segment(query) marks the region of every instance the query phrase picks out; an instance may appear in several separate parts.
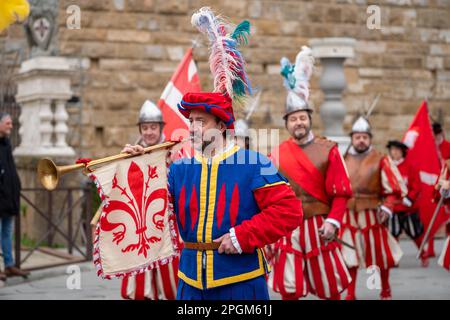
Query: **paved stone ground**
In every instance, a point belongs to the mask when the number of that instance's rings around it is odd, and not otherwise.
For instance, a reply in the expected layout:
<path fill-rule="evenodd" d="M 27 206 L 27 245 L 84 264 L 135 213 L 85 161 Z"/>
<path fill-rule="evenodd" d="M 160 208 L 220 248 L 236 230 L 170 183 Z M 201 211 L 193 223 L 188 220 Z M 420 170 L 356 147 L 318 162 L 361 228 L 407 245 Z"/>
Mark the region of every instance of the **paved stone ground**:
<path fill-rule="evenodd" d="M 0 300 L 23 299 L 41 300 L 46 299 L 120 299 L 120 280 L 102 280 L 96 276 L 92 262 L 75 265 L 80 270 L 80 289 L 68 289 L 67 283 L 74 285 L 72 267 L 65 266 L 33 272 L 30 278 L 26 280 L 11 278 L 0 290 Z M 416 248 L 410 240 L 405 240 L 400 242 L 405 254 L 398 269 L 391 270 L 391 283 L 394 299 L 450 299 L 450 274 L 437 264 L 437 258 L 431 259 L 429 268 L 421 268 L 419 261 L 415 260 Z M 357 295 L 359 299 L 378 299 L 378 290 L 369 290 L 366 285 L 369 275 L 362 269 L 359 273 L 357 289 Z M 437 240 L 435 244 L 436 252 L 440 254 L 443 244 L 443 240 Z M 270 296 L 274 299 L 279 299 L 278 295 L 272 292 Z M 305 299 L 316 299 L 310 295 Z"/>

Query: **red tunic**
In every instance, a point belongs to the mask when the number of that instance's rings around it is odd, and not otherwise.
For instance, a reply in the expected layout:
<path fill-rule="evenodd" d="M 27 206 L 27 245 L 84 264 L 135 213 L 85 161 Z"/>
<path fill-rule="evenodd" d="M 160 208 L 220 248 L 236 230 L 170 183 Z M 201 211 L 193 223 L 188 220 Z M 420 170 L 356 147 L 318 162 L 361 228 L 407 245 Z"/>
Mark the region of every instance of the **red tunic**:
<path fill-rule="evenodd" d="M 396 203 L 405 196 L 407 195 L 407 189 L 405 184 L 398 169 L 388 157 L 384 156 L 380 162 L 380 170 L 382 177 L 382 189 L 381 194 L 384 198 L 383 205 L 392 211 L 393 211 Z"/>
<path fill-rule="evenodd" d="M 405 206 L 400 199 L 397 203 L 394 208 L 394 212 L 410 212 L 417 211 L 416 201 L 419 195 L 421 185 L 420 184 L 420 179 L 418 171 L 411 162 L 407 159 L 402 159 L 404 160 L 400 163 L 396 165 L 405 183 L 408 190 L 407 197 L 412 201 L 413 205 L 410 207 Z"/>
<path fill-rule="evenodd" d="M 274 150 L 271 157 L 280 169 L 280 172 L 286 175 L 292 184 L 296 184 L 310 196 L 314 198 L 318 201 L 328 205 L 330 208 L 327 214 L 327 219 L 332 219 L 341 224 L 348 200 L 352 195 L 352 191 L 350 181 L 342 158 L 335 143 L 324 156 L 326 160 L 323 168 L 318 168 L 309 159 L 306 153 L 302 152 L 301 147 L 296 144 L 292 138 L 285 141 L 280 145 L 278 150 Z M 300 193 L 294 188 L 298 197 Z M 323 144 L 325 139 L 319 138 Z M 326 142 L 332 143 L 330 140 Z M 327 150 L 323 148 L 319 150 Z"/>
<path fill-rule="evenodd" d="M 448 159 L 450 159 L 450 142 L 446 140 L 442 140 L 444 141 L 438 146 L 439 148 L 440 157 L 442 162 L 443 162 Z"/>
<path fill-rule="evenodd" d="M 258 205 L 261 211 L 250 219 L 244 221 L 240 224 L 234 227 L 237 239 L 243 252 L 252 252 L 257 248 L 262 248 L 266 245 L 274 242 L 294 229 L 299 225 L 303 218 L 303 214 L 301 208 L 299 209 L 301 202 L 296 198 L 294 193 L 290 187 L 286 184 L 280 184 L 276 185 L 263 187 L 254 190 L 253 194 Z"/>

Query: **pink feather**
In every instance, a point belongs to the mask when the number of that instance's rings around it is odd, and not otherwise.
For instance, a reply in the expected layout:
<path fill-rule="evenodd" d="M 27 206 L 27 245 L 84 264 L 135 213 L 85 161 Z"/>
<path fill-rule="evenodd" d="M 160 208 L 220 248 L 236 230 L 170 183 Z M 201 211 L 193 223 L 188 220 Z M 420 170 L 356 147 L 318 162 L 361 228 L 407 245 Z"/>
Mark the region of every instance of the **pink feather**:
<path fill-rule="evenodd" d="M 208 36 L 210 43 L 210 55 L 209 59 L 210 69 L 214 79 L 214 91 L 228 94 L 232 98 L 237 98 L 232 85 L 234 82 L 241 79 L 248 89 L 249 85 L 244 68 L 245 63 L 242 57 L 236 48 L 237 44 L 235 40 L 230 37 L 231 26 L 219 16 L 215 16 L 208 7 L 203 7 L 197 12 L 193 14 L 191 22 L 198 30 Z"/>

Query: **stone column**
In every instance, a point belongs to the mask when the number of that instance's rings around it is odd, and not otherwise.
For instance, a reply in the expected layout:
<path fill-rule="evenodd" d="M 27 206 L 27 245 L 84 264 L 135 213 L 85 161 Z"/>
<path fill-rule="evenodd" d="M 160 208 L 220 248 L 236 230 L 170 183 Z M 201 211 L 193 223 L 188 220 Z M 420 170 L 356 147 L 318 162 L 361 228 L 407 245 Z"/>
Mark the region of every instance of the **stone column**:
<path fill-rule="evenodd" d="M 343 123 L 346 113 L 346 108 L 342 101 L 342 93 L 346 86 L 346 82 L 344 74 L 343 65 L 346 59 L 354 57 L 354 48 L 356 40 L 352 38 L 316 38 L 309 41 L 314 56 L 320 60 L 323 70 L 320 80 L 320 86 L 324 93 L 325 99 L 320 108 L 320 113 L 324 126 L 324 135 L 333 140 L 339 143 L 339 148 L 342 154 L 346 150 L 350 142 L 349 135 L 343 132 Z"/>
<path fill-rule="evenodd" d="M 66 103 L 72 96 L 71 83 L 71 74 L 73 70 L 70 66 L 70 60 L 63 57 L 47 56 L 38 56 L 23 62 L 19 71 L 15 78 L 17 89 L 16 101 L 21 105 L 21 114 L 19 119 L 21 143 L 13 152 L 23 188 L 42 188 L 36 174 L 37 163 L 41 158 L 50 157 L 59 165 L 64 165 L 74 163 L 75 157 L 75 151 L 66 142 L 66 137 L 68 133 Z M 21 215 L 21 230 L 22 234 L 33 240 L 40 239 L 49 228 L 49 224 L 26 202 L 22 201 L 26 214 Z M 25 191 L 25 195 L 42 210 L 50 216 L 53 222 L 57 222 L 56 215 L 64 200 L 63 193 L 54 192 L 52 203 L 54 214 L 49 214 L 49 202 L 47 192 L 35 192 Z M 58 187 L 78 187 L 80 182 L 80 173 L 62 178 Z M 65 239 L 57 235 L 53 238 L 56 243 L 66 243 Z M 64 221 L 60 226 L 61 230 L 66 230 L 68 224 Z M 73 221 L 78 221 L 76 215 Z"/>
<path fill-rule="evenodd" d="M 55 137 L 56 135 L 55 147 L 60 148 L 67 150 L 68 146 L 66 140 L 66 136 L 68 132 L 67 120 L 69 119 L 68 113 L 67 113 L 65 105 L 66 100 L 57 100 L 56 105 L 54 117 L 55 123 Z"/>
<path fill-rule="evenodd" d="M 41 56 L 23 62 L 16 80 L 18 88 L 16 97 L 16 101 L 21 105 L 20 127 L 21 143 L 14 151 L 14 156 L 39 157 L 51 156 L 56 157 L 74 157 L 76 152 L 65 142 L 68 131 L 67 123 L 68 117 L 65 107 L 65 102 L 72 96 L 70 76 L 70 65 L 67 59 L 62 57 L 49 57 Z"/>

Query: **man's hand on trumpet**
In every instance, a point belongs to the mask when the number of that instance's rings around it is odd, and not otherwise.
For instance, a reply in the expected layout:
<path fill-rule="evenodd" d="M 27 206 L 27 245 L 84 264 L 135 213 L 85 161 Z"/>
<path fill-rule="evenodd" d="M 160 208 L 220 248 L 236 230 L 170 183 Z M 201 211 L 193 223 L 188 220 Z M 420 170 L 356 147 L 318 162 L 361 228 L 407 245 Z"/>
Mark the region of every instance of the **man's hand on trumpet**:
<path fill-rule="evenodd" d="M 132 146 L 131 144 L 126 144 L 124 148 L 122 149 L 121 153 L 128 153 L 134 155 L 140 155 L 144 154 L 144 147 L 143 147 L 140 145 L 136 145 Z"/>

